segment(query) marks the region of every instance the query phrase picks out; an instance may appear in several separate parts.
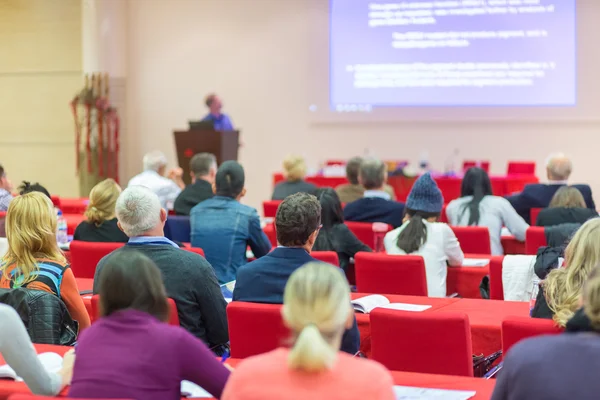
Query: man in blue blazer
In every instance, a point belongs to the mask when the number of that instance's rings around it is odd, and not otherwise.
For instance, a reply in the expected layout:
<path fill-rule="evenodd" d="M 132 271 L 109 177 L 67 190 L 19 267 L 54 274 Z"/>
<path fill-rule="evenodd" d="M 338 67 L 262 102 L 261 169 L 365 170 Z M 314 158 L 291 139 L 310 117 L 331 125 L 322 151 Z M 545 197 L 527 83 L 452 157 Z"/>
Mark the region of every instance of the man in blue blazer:
<path fill-rule="evenodd" d="M 556 154 L 550 156 L 547 163 L 547 172 L 548 184 L 534 184 L 526 185 L 521 193 L 506 197 L 518 213 L 530 224 L 530 212 L 532 208 L 546 208 L 559 188 L 566 185 L 572 170 L 572 163 L 564 154 Z M 591 188 L 587 185 L 576 184 L 572 186 L 578 189 L 582 194 L 588 208 L 595 209 Z"/>
<path fill-rule="evenodd" d="M 404 203 L 391 200 L 390 196 L 385 190 L 385 185 L 387 173 L 385 164 L 379 160 L 373 159 L 363 160 L 360 166 L 359 175 L 359 183 L 366 189 L 362 198 L 347 204 L 343 209 L 345 221 L 368 222 L 380 222 L 389 224 L 396 228 L 402 225 L 402 221 L 404 216 Z"/>
<path fill-rule="evenodd" d="M 315 196 L 305 193 L 296 193 L 286 198 L 279 206 L 275 220 L 277 239 L 280 246 L 265 256 L 243 266 L 238 269 L 236 283 L 233 295 L 233 301 L 241 301 L 259 303 L 283 304 L 283 295 L 286 284 L 290 276 L 295 270 L 309 262 L 321 262 L 309 256 L 321 225 L 321 205 Z M 346 331 L 343 337 L 341 350 L 348 353 L 353 354 L 359 351 L 360 343 L 360 337 L 357 324 L 355 320 L 352 328 Z"/>

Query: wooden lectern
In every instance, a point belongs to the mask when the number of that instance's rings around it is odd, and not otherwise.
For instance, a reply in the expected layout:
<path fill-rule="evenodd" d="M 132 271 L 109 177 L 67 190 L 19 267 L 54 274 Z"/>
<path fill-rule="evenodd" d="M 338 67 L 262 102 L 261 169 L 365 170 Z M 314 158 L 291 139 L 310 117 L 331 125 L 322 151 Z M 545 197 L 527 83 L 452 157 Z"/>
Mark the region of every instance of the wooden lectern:
<path fill-rule="evenodd" d="M 233 160 L 237 160 L 239 143 L 239 131 L 217 131 L 208 127 L 206 128 L 198 128 L 185 131 L 174 131 L 174 136 L 179 166 L 184 170 L 183 179 L 186 184 L 191 184 L 190 167 L 190 159 L 196 154 L 206 152 L 214 154 L 216 157 L 218 166 L 224 161 Z"/>

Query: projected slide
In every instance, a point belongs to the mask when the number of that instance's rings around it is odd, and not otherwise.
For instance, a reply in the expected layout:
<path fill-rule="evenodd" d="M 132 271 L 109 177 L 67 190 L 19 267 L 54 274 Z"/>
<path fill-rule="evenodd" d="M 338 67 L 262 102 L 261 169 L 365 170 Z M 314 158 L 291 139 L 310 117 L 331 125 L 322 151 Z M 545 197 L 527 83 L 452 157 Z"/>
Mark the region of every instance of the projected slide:
<path fill-rule="evenodd" d="M 360 0 L 330 0 L 330 106 L 335 111 L 369 111 L 375 107 L 416 106 L 574 106 L 576 100 L 575 0 L 485 0 L 437 1 L 415 0 L 396 1 Z"/>

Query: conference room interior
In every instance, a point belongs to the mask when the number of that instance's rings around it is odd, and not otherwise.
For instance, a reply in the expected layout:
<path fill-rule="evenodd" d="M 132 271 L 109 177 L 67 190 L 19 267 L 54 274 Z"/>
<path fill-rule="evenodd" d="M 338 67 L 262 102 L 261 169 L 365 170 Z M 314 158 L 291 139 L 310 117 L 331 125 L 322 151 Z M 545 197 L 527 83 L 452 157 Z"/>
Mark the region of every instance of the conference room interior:
<path fill-rule="evenodd" d="M 594 385 L 576 372 L 592 367 L 597 344 L 565 339 L 599 334 L 592 294 L 597 283 L 595 257 L 596 193 L 600 192 L 594 152 L 599 130 L 600 82 L 596 77 L 600 62 L 594 39 L 600 36 L 600 4 L 593 0 L 532 0 L 461 2 L 335 0 L 0 0 L 0 192 L 0 244 L 1 260 L 0 301 L 17 309 L 29 337 L 37 354 L 56 353 L 65 359 L 53 370 L 41 359 L 52 389 L 42 390 L 26 380 L 3 379 L 3 363 L 22 373 L 13 358 L 17 342 L 0 337 L 0 399 L 31 400 L 53 397 L 98 398 L 82 369 L 95 351 L 86 331 L 100 333 L 112 321 L 100 294 L 100 268 L 112 269 L 111 256 L 156 240 L 179 251 L 170 262 L 197 266 L 203 275 L 193 290 L 211 294 L 221 286 L 211 322 L 228 337 L 217 344 L 204 333 L 204 315 L 195 332 L 179 300 L 165 280 L 166 317 L 161 321 L 199 341 L 186 357 L 199 355 L 197 344 L 219 363 L 214 365 L 199 359 L 194 381 L 169 370 L 179 383 L 175 397 L 296 399 L 301 389 L 321 399 L 342 388 L 339 365 L 366 378 L 347 385 L 344 397 L 450 399 L 589 398 Z M 33 318 L 8 300 L 10 291 L 28 286 L 18 282 L 17 235 L 28 235 L 38 202 L 51 202 L 61 261 L 57 292 L 33 284 L 30 290 L 51 291 L 68 314 L 74 315 L 65 280 L 78 291 L 76 308 L 90 319 L 86 322 L 72 318 L 78 327 L 68 343 L 35 341 Z M 308 278 L 311 260 L 332 265 L 343 276 L 353 308 L 333 339 L 312 320 L 297 330 L 286 280 Z M 338 361 L 311 373 L 330 372 L 331 384 L 311 387 L 303 380 L 287 382 L 299 372 L 288 357 L 276 370 L 276 394 L 261 390 L 259 370 L 283 354 L 289 357 L 306 326 L 314 327 Z M 82 224 L 94 225 L 92 188 L 108 178 L 104 194 L 113 207 L 105 219 L 121 240 L 82 240 Z M 126 221 L 118 199 L 135 208 L 162 206 L 151 229 L 139 233 Z M 319 203 L 319 222 L 292 245 L 282 244 L 287 215 L 309 225 L 313 203 Z M 364 246 L 350 255 L 339 242 L 317 238 L 334 231 L 325 220 L 327 201 L 333 201 L 334 218 L 342 218 L 344 240 Z M 306 267 L 294 266 L 273 295 L 269 276 L 281 256 L 282 271 L 292 267 L 290 248 L 307 252 Z M 417 251 L 405 251 L 407 227 L 416 222 L 422 227 Z M 489 186 L 489 193 L 469 192 L 466 175 L 475 171 Z M 235 274 L 254 265 L 266 274 L 237 287 Z M 143 391 L 122 391 L 118 382 L 104 393 L 107 398 L 138 398 Z M 177 199 L 183 189 L 194 186 L 205 194 L 189 192 L 185 214 L 178 212 Z M 34 274 L 43 275 L 49 258 L 39 250 Z M 590 352 L 574 365 L 566 354 L 575 348 Z M 573 204 L 558 205 L 566 187 L 575 189 Z M 347 338 L 354 331 L 358 347 L 348 357 Z M 34 182 L 47 189 L 50 198 L 31 194 Z M 374 198 L 391 206 L 389 213 L 376 206 L 367 218 Z M 249 224 L 247 229 L 235 225 L 223 208 Z M 476 198 L 477 222 L 469 220 L 471 198 Z M 70 350 L 83 341 L 82 362 Z M 554 367 L 548 387 L 541 384 L 541 376 Z M 342 200 L 347 185 L 361 194 Z M 134 368 L 138 384 L 151 376 Z M 455 243 L 461 254 L 457 262 L 448 249 Z M 359 157 L 358 164 L 353 182 L 349 165 Z M 163 276 L 167 271 L 144 250 Z M 13 211 L 26 206 L 30 216 Z M 368 387 L 367 376 L 380 379 Z M 551 350 L 547 358 L 531 356 Z M 205 157 L 194 167 L 194 155 Z M 149 332 L 148 345 L 158 343 Z M 432 268 L 432 254 L 441 255 Z M 385 170 L 378 183 L 378 166 Z"/>

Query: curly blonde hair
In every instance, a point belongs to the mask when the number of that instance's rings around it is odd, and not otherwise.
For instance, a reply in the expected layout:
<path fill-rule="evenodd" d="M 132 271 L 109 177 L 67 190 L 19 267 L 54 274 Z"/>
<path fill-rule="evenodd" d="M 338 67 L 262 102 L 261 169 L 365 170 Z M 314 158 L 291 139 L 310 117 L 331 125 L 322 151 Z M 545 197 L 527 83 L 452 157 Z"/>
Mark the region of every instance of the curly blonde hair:
<path fill-rule="evenodd" d="M 565 250 L 565 260 L 566 268 L 559 268 L 552 271 L 548 276 L 543 284 L 544 291 L 546 300 L 550 309 L 554 314 L 553 319 L 558 325 L 564 327 L 567 322 L 578 308 L 583 285 L 593 268 L 600 263 L 600 218 L 595 218 L 586 222 L 576 233 Z"/>

